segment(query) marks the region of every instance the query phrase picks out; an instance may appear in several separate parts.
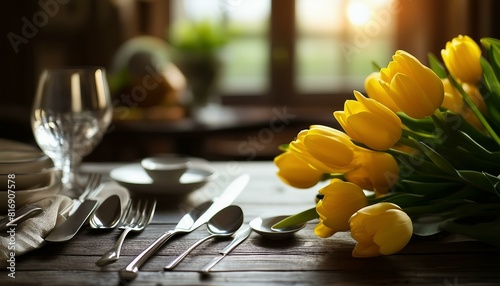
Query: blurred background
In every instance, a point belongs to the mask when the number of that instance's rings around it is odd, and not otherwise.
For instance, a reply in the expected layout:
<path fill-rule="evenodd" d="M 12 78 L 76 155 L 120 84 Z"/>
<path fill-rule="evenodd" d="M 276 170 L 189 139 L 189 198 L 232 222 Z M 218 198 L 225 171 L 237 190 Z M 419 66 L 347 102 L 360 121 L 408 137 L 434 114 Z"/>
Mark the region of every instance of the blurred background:
<path fill-rule="evenodd" d="M 20 0 L 3 2 L 1 11 L 0 90 L 0 137 L 35 144 L 30 127 L 30 112 L 39 74 L 44 68 L 75 66 L 102 66 L 106 68 L 115 113 L 113 122 L 100 145 L 85 161 L 132 161 L 152 154 L 179 153 L 200 156 L 212 160 L 269 160 L 279 153 L 278 146 L 293 140 L 297 132 L 313 123 L 338 127 L 332 116 L 333 111 L 342 109 L 344 101 L 352 97 L 352 90 L 364 91 L 363 81 L 374 69 L 374 63 L 385 67 L 397 49 L 407 50 L 426 64 L 428 51 L 439 56 L 447 41 L 460 34 L 465 34 L 477 41 L 482 37 L 500 37 L 499 23 L 500 2 L 491 0 L 291 0 L 287 1 L 253 0 Z"/>

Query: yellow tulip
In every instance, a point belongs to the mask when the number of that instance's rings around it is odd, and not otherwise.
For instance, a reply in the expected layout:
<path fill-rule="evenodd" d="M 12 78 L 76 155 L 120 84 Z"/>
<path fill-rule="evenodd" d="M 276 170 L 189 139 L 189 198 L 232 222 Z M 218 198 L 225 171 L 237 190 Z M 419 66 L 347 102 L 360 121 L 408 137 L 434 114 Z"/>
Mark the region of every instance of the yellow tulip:
<path fill-rule="evenodd" d="M 399 49 L 393 56 L 393 61 L 390 62 L 387 68 L 382 68 L 380 72 L 381 84 L 386 91 L 398 107 L 406 114 L 414 118 L 420 119 L 433 114 L 437 108 L 441 106 L 444 95 L 443 85 L 440 78 L 430 69 L 425 66 L 412 55 Z"/>
<path fill-rule="evenodd" d="M 464 107 L 464 101 L 460 93 L 453 87 L 448 79 L 443 79 L 442 82 L 443 82 L 444 90 L 444 98 L 441 106 L 447 109 L 456 113 L 460 113 Z"/>
<path fill-rule="evenodd" d="M 305 161 L 296 156 L 296 155 L 289 150 L 285 152 L 274 158 L 274 163 L 279 169 L 277 173 L 278 177 L 284 182 L 289 185 L 298 188 L 309 188 L 317 184 L 321 179 L 323 172 L 320 171 L 314 168 Z"/>
<path fill-rule="evenodd" d="M 487 114 L 487 107 L 483 97 L 480 92 L 477 86 L 467 83 L 463 83 L 462 86 L 464 90 L 478 108 L 483 114 Z"/>
<path fill-rule="evenodd" d="M 380 80 L 380 72 L 373 72 L 365 79 L 364 86 L 367 93 L 369 97 L 379 102 L 394 112 L 398 112 L 402 110 L 394 103 L 394 102 L 390 96 L 387 92 L 382 86 Z"/>
<path fill-rule="evenodd" d="M 378 195 L 386 194 L 397 181 L 399 177 L 399 166 L 393 156 L 384 152 L 360 151 L 358 154 L 361 162 L 360 166 L 357 168 L 344 174 L 345 178 L 350 182 L 354 183 L 364 189 L 374 191 Z"/>
<path fill-rule="evenodd" d="M 478 44 L 468 36 L 459 35 L 447 43 L 445 49 L 441 49 L 441 55 L 446 67 L 450 73 L 452 75 L 460 81 L 469 83 L 474 85 L 478 83 L 482 75 L 482 69 L 480 64 L 481 50 Z"/>
<path fill-rule="evenodd" d="M 334 116 L 346 132 L 354 141 L 358 141 L 375 150 L 385 150 L 390 148 L 400 139 L 402 132 L 402 123 L 400 118 L 388 108 L 375 100 L 367 98 L 357 91 L 353 91 L 357 101 L 351 100 L 347 100 L 345 103 L 344 111 L 338 111 L 334 112 Z"/>
<path fill-rule="evenodd" d="M 319 125 L 314 125 L 308 130 L 304 130 L 299 133 L 296 139 L 290 143 L 290 150 L 302 159 L 310 164 L 315 168 L 325 173 L 330 173 L 345 172 L 351 170 L 356 167 L 354 159 L 354 151 L 357 147 L 351 141 L 348 135 L 340 131 L 330 127 Z"/>
<path fill-rule="evenodd" d="M 411 219 L 400 207 L 392 203 L 382 202 L 362 208 L 353 215 L 349 220 L 351 235 L 357 242 L 351 254 L 355 257 L 373 257 L 383 255 L 388 255 L 396 253 L 403 249 L 411 239 L 413 228 Z"/>
<path fill-rule="evenodd" d="M 443 99 L 442 107 L 459 114 L 470 124 L 480 130 L 485 131 L 484 127 L 472 110 L 466 105 L 460 92 L 452 86 L 448 79 L 442 79 L 443 83 L 445 92 L 444 101 Z M 487 108 L 483 98 L 476 86 L 466 83 L 461 83 L 464 90 L 483 114 L 487 114 Z"/>
<path fill-rule="evenodd" d="M 316 235 L 323 238 L 328 237 L 339 231 L 345 231 L 349 230 L 349 219 L 354 213 L 367 205 L 368 201 L 362 189 L 353 183 L 345 182 L 339 179 L 333 179 L 330 184 L 322 188 L 319 192 L 325 196 L 317 203 L 316 210 L 320 217 L 320 221 L 314 229 Z"/>

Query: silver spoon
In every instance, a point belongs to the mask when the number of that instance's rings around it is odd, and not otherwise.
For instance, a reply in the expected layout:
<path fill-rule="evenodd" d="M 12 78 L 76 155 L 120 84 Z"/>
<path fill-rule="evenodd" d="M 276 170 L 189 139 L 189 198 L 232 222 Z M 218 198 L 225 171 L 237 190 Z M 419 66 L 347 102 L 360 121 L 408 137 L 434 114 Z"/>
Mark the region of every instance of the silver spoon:
<path fill-rule="evenodd" d="M 116 227 L 120 221 L 121 216 L 122 212 L 121 205 L 121 201 L 118 195 L 111 195 L 110 197 L 106 198 L 92 215 L 89 221 L 91 228 L 96 229 L 110 229 Z"/>
<path fill-rule="evenodd" d="M 198 246 L 207 240 L 216 237 L 223 237 L 230 236 L 240 228 L 243 222 L 243 212 L 241 208 L 234 205 L 230 205 L 217 213 L 208 221 L 207 225 L 208 231 L 211 235 L 205 237 L 201 239 L 196 242 L 184 252 L 163 268 L 166 270 L 171 270 L 179 263 L 193 250 Z"/>
<path fill-rule="evenodd" d="M 272 228 L 273 225 L 288 217 L 289 216 L 276 216 L 272 217 L 262 218 L 258 217 L 252 220 L 249 224 L 252 229 L 259 234 L 269 239 L 277 240 L 286 239 L 292 237 L 294 233 L 300 230 L 306 226 L 306 223 L 302 223 L 290 226 L 286 228 L 280 229 L 276 229 Z"/>

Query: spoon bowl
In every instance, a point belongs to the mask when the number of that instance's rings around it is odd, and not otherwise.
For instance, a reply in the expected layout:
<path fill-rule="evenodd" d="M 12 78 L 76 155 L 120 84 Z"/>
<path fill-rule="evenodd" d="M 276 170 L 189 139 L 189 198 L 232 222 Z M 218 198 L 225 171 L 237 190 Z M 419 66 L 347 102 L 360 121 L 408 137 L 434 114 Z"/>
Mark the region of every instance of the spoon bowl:
<path fill-rule="evenodd" d="M 193 250 L 198 246 L 207 240 L 212 238 L 219 237 L 225 237 L 230 236 L 240 228 L 243 223 L 243 212 L 241 208 L 234 205 L 230 205 L 217 213 L 208 221 L 207 225 L 207 229 L 210 235 L 205 237 L 201 239 L 196 242 L 184 252 L 171 262 L 163 268 L 166 270 L 171 270 L 177 265 Z"/>
<path fill-rule="evenodd" d="M 289 216 L 275 216 L 273 217 L 268 217 L 264 218 L 258 217 L 252 220 L 249 224 L 252 229 L 257 233 L 261 235 L 266 238 L 274 240 L 280 240 L 290 238 L 294 235 L 294 233 L 300 230 L 306 226 L 306 223 L 302 223 L 290 226 L 285 228 L 279 229 L 272 228 L 273 225 L 284 219 Z"/>
<path fill-rule="evenodd" d="M 106 198 L 92 215 L 89 221 L 91 228 L 96 229 L 111 229 L 116 227 L 120 221 L 121 215 L 122 213 L 120 197 L 117 195 L 112 195 Z"/>

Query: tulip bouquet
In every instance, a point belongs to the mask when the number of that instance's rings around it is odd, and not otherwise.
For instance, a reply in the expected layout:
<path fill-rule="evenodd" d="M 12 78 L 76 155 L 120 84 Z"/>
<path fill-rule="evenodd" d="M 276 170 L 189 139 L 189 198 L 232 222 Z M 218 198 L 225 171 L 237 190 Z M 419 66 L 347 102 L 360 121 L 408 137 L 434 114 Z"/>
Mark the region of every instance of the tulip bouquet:
<path fill-rule="evenodd" d="M 434 55 L 429 55 L 429 68 L 406 51 L 397 51 L 389 64 L 368 76 L 365 81 L 366 96 L 354 90 L 355 100 L 346 100 L 343 111 L 335 111 L 333 115 L 344 131 L 316 124 L 299 133 L 294 141 L 282 146 L 283 152 L 275 158 L 279 179 L 296 188 L 311 188 L 323 180 L 329 180 L 318 192 L 315 207 L 287 218 L 273 227 L 280 227 L 319 218 L 314 233 L 320 237 L 329 237 L 339 231 L 349 231 L 357 242 L 353 250 L 354 257 L 369 257 L 393 254 L 404 248 L 413 235 L 427 236 L 439 233 L 462 235 L 500 247 L 500 139 L 498 135 L 500 131 L 500 41 L 492 38 L 481 38 L 484 54 L 480 46 L 469 37 L 461 35 L 449 41 L 441 52 L 442 62 Z"/>

